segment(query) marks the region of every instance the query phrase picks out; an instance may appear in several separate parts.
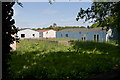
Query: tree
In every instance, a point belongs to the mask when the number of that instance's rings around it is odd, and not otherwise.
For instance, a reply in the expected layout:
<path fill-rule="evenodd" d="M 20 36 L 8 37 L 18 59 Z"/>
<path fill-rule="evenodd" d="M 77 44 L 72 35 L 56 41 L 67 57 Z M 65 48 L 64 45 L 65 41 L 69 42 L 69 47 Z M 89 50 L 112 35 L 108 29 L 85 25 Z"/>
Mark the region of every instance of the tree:
<path fill-rule="evenodd" d="M 49 28 L 52 29 L 53 27 L 51 24 Z"/>
<path fill-rule="evenodd" d="M 118 34 L 119 35 L 118 38 L 120 41 L 120 1 L 118 2 L 94 2 L 92 3 L 91 8 L 89 8 L 85 10 L 84 11 L 81 7 L 80 12 L 79 11 L 76 19 L 78 21 L 80 19 L 81 19 L 85 18 L 85 22 L 89 20 L 92 22 L 98 23 L 100 24 L 96 27 L 101 26 L 103 26 L 101 27 L 105 26 L 109 28 L 109 27 L 113 27 L 117 28 Z"/>
<path fill-rule="evenodd" d="M 58 25 L 55 23 L 53 23 L 53 27 L 56 27 Z"/>
<path fill-rule="evenodd" d="M 83 26 L 82 26 L 79 28 L 87 28 Z"/>
<path fill-rule="evenodd" d="M 88 25 L 87 28 L 90 28 Z"/>
<path fill-rule="evenodd" d="M 12 17 L 14 13 L 13 14 L 13 9 L 12 8 L 15 3 L 15 2 L 10 1 L 12 2 L 2 2 L 2 64 L 3 62 L 2 66 L 3 70 L 2 68 L 2 79 L 5 80 L 9 80 L 10 78 L 9 74 L 7 73 L 9 72 L 8 69 L 9 65 L 7 63 L 8 61 L 6 60 L 10 59 L 10 48 L 11 50 L 10 45 L 11 44 L 12 44 L 15 39 L 10 35 L 14 35 L 16 32 L 17 34 L 18 28 L 16 28 L 14 24 L 15 22 L 13 18 L 12 20 Z M 23 6 L 23 4 L 19 2 L 17 2 L 19 0 L 12 0 L 15 1 L 16 1 L 19 6 L 20 5 L 22 8 Z M 49 4 L 51 1 L 52 0 L 49 0 Z"/>
<path fill-rule="evenodd" d="M 37 30 L 34 28 L 32 28 L 32 30 Z"/>
<path fill-rule="evenodd" d="M 95 23 L 91 25 L 90 28 L 96 28 L 99 24 L 100 23 Z"/>
<path fill-rule="evenodd" d="M 7 60 L 10 59 L 10 54 L 9 54 L 11 47 L 10 49 L 10 44 L 12 44 L 15 39 L 10 35 L 13 35 L 18 32 L 16 31 L 18 30 L 14 25 L 15 22 L 13 18 L 12 20 L 13 13 L 14 15 L 12 7 L 15 3 L 16 2 L 2 2 L 2 60 L 3 58 L 2 63 L 3 63 L 2 66 L 3 70 L 2 68 L 2 79 L 7 80 L 11 77 L 8 75 L 9 70 L 8 72 L 8 69 L 9 65 L 7 64 Z M 18 2 L 17 2 L 21 7 L 22 5 L 22 4 Z"/>
<path fill-rule="evenodd" d="M 37 30 L 41 30 L 41 28 L 37 28 Z"/>
<path fill-rule="evenodd" d="M 14 40 L 14 38 L 10 35 L 16 33 L 16 31 L 15 33 L 13 29 L 12 31 L 12 25 L 15 30 L 15 27 L 13 24 L 15 23 L 14 19 L 12 19 L 13 13 L 13 11 L 12 6 L 16 3 L 12 2 L 5 2 L 7 3 L 2 3 L 2 44 L 3 42 L 2 47 L 2 54 L 3 52 L 2 57 L 3 58 L 2 63 L 5 63 L 2 65 L 3 69 L 2 74 L 3 74 L 2 78 L 5 79 L 7 79 L 8 75 L 8 71 L 7 68 L 8 70 L 7 59 L 10 58 L 9 51 L 10 53 L 10 46 L 9 46 Z"/>

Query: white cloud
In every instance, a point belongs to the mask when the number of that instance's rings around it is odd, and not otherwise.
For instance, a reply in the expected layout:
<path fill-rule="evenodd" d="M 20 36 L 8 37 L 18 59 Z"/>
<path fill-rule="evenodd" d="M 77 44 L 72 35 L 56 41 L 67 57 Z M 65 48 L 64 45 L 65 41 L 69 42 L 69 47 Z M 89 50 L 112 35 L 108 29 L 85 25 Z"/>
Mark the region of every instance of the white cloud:
<path fill-rule="evenodd" d="M 43 11 L 43 13 L 48 14 L 56 14 L 58 12 L 55 10 L 47 9 Z"/>

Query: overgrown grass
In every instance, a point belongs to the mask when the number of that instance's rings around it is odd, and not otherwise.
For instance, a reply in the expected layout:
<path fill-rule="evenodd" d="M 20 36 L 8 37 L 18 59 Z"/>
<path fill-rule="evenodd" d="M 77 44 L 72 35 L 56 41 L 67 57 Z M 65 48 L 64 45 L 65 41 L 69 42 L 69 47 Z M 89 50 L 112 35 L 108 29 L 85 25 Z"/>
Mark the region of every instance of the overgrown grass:
<path fill-rule="evenodd" d="M 112 70 L 112 69 L 115 65 L 119 65 L 120 67 L 120 53 L 119 55 L 120 49 L 119 51 L 118 45 L 109 43 L 101 42 L 80 41 L 76 41 L 71 44 L 71 46 L 67 47 L 60 44 L 47 42 L 42 42 L 35 40 L 23 40 L 18 44 L 18 48 L 16 52 L 13 52 L 13 54 L 11 54 L 11 60 L 9 60 L 9 64 L 12 66 L 8 69 L 10 70 L 10 74 L 14 79 L 19 78 L 24 78 L 24 79 L 29 77 L 37 79 L 59 78 L 66 79 L 71 79 L 78 78 L 82 80 L 83 79 L 89 78 L 100 73 L 106 72 Z"/>
<path fill-rule="evenodd" d="M 66 41 L 73 40 L 77 40 L 75 39 L 71 39 L 59 38 L 41 38 L 38 40 L 45 40 L 58 41 Z"/>

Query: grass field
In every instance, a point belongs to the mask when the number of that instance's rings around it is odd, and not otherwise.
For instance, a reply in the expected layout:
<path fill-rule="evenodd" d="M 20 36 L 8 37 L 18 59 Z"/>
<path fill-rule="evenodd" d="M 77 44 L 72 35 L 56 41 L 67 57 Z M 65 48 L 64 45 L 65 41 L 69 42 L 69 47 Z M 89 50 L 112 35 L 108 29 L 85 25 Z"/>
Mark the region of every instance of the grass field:
<path fill-rule="evenodd" d="M 46 40 L 51 41 L 49 40 L 54 41 L 66 41 L 73 40 L 77 40 L 75 39 L 71 39 L 65 38 L 67 39 L 63 38 L 39 38 L 39 40 Z"/>
<path fill-rule="evenodd" d="M 35 40 L 21 40 L 20 43 L 17 44 L 18 48 L 17 51 L 13 52 L 11 55 L 11 60 L 7 63 L 11 65 L 9 69 L 10 71 L 9 75 L 10 74 L 13 78 L 28 78 L 28 77 L 32 78 L 41 79 L 56 78 L 69 79 L 78 78 L 82 80 L 83 79 L 89 78 L 98 74 L 103 73 L 109 71 L 111 71 L 116 65 L 120 66 L 120 53 L 119 46 L 113 43 L 98 42 L 84 41 L 77 41 L 73 42 L 70 46 L 65 46 L 61 44 L 47 42 L 43 42 Z"/>

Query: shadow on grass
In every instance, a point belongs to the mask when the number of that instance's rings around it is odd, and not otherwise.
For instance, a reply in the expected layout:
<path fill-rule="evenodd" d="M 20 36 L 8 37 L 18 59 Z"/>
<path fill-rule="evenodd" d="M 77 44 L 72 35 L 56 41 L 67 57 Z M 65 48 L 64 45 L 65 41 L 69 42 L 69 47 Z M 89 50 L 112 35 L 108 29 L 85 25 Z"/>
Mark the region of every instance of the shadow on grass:
<path fill-rule="evenodd" d="M 81 52 L 85 51 L 87 54 L 87 51 L 91 53 L 97 53 L 98 51 L 98 54 L 105 54 L 116 55 L 120 56 L 120 54 L 118 54 L 120 51 L 119 46 L 117 46 L 114 44 L 115 45 L 105 42 L 100 42 L 86 41 L 75 41 L 71 43 L 72 47 L 77 51 L 75 52 Z"/>
<path fill-rule="evenodd" d="M 15 52 L 11 55 L 12 59 L 9 63 L 11 65 L 10 68 L 10 73 L 12 77 L 11 79 L 13 80 L 14 79 L 16 80 L 16 78 L 18 79 L 27 80 L 28 78 L 37 79 L 51 79 L 55 78 L 60 79 L 73 79 L 78 78 L 82 80 L 88 78 L 97 74 L 111 70 L 117 63 L 118 65 L 118 60 L 114 59 L 111 59 L 113 58 L 106 55 L 84 54 L 77 54 L 74 52 L 50 52 L 42 54 L 41 53 L 43 52 L 37 51 L 32 51 L 30 52 L 26 52 L 23 54 L 17 54 L 22 52 Z"/>

